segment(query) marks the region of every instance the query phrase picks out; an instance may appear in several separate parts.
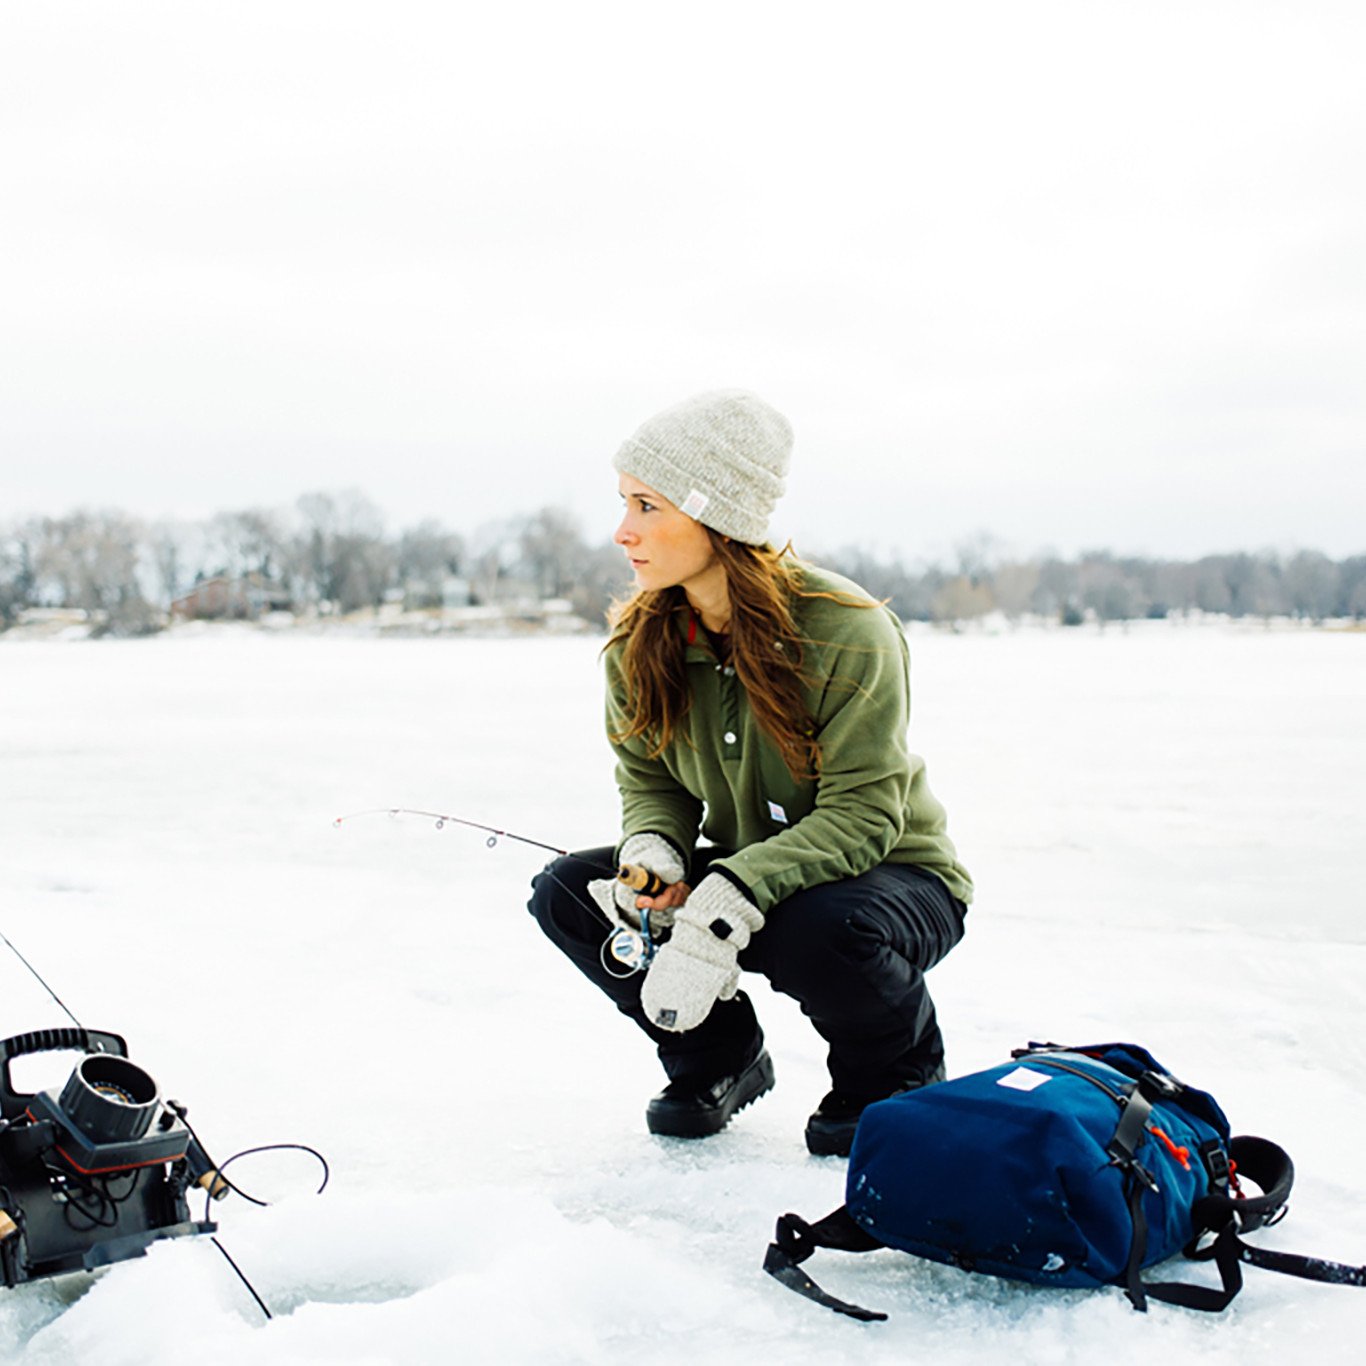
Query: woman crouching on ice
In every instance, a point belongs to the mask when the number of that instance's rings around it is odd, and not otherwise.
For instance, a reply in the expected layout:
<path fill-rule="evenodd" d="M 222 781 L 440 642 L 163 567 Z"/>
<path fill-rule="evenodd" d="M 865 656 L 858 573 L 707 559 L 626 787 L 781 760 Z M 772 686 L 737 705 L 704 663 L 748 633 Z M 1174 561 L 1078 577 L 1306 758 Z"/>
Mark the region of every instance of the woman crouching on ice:
<path fill-rule="evenodd" d="M 699 395 L 646 421 L 615 457 L 626 512 L 614 538 L 630 559 L 638 591 L 616 611 L 606 660 L 608 733 L 617 756 L 623 833 L 620 844 L 558 859 L 534 880 L 530 909 L 549 938 L 653 1040 L 670 1082 L 646 1109 L 651 1133 L 695 1138 L 719 1132 L 735 1112 L 772 1088 L 774 1073 L 751 1002 L 737 989 L 741 969 L 762 973 L 775 989 L 795 998 L 827 1044 L 832 1088 L 806 1123 L 806 1143 L 813 1154 L 846 1154 L 866 1104 L 944 1077 L 944 1045 L 923 975 L 959 941 L 972 886 L 946 833 L 945 812 L 927 788 L 923 761 L 908 752 L 908 649 L 898 619 L 851 581 L 798 561 L 766 543 L 767 523 L 788 467 L 793 435 L 785 418 L 752 394 L 725 391 Z M 613 961 L 607 942 L 620 927 L 639 931 L 644 910 L 650 934 L 667 934 L 642 976 Z M 653 898 L 593 874 L 587 863 L 644 865 L 668 885 Z"/>

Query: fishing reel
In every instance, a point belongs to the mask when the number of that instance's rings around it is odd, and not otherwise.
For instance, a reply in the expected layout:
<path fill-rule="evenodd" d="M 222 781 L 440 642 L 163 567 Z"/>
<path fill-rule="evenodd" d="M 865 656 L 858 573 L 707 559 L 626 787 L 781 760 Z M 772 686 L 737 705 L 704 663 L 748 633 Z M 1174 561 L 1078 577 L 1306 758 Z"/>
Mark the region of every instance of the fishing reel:
<path fill-rule="evenodd" d="M 192 1220 L 187 1201 L 192 1186 L 219 1200 L 230 1190 L 186 1123 L 184 1106 L 162 1100 L 153 1077 L 129 1059 L 125 1040 L 116 1034 L 81 1028 L 39 1030 L 0 1041 L 0 1278 L 6 1286 L 72 1271 L 89 1270 L 140 1255 L 160 1239 L 214 1233 L 216 1223 Z M 82 1052 L 63 1088 L 30 1093 L 16 1089 L 9 1064 L 19 1056 L 56 1050 Z"/>
<path fill-rule="evenodd" d="M 659 946 L 659 939 L 652 930 L 649 910 L 641 907 L 637 912 L 640 918 L 640 929 L 636 930 L 623 926 L 615 930 L 607 939 L 606 950 L 613 959 L 627 968 L 627 976 L 647 969 Z M 624 864 L 617 870 L 617 880 L 641 895 L 657 896 L 668 886 L 659 875 L 642 865 Z"/>
<path fill-rule="evenodd" d="M 638 931 L 624 926 L 617 929 L 611 934 L 607 942 L 607 951 L 613 959 L 629 970 L 624 977 L 647 969 L 657 950 L 658 946 L 650 928 L 650 912 L 643 909 L 639 912 L 642 925 Z"/>

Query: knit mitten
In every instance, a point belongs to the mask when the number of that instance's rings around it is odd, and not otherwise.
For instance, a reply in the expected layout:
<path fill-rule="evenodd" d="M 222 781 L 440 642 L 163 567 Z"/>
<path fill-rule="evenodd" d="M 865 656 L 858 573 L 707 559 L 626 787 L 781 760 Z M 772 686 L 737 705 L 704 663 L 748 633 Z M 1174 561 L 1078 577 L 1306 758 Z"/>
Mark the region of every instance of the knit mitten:
<path fill-rule="evenodd" d="M 638 864 L 655 873 L 668 885 L 682 881 L 686 871 L 675 847 L 662 837 L 652 832 L 629 835 L 620 846 L 617 860 L 622 864 Z M 636 903 L 639 892 L 617 879 L 601 879 L 587 883 L 587 890 L 612 925 L 638 931 L 641 923 Z M 651 926 L 661 928 L 672 924 L 675 915 L 672 908 L 651 911 Z"/>
<path fill-rule="evenodd" d="M 660 1028 L 681 1033 L 703 1023 L 718 999 L 730 999 L 737 990 L 739 978 L 738 954 L 764 925 L 764 916 L 736 886 L 719 872 L 706 875 L 682 907 L 677 910 L 671 938 L 656 953 L 642 986 L 641 1001 L 647 1019 Z"/>

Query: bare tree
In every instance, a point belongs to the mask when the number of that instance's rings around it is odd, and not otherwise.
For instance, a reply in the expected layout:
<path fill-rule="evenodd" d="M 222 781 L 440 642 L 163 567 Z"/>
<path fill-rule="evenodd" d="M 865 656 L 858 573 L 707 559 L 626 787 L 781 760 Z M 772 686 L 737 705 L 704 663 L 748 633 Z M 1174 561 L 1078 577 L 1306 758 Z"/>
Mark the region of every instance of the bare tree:
<path fill-rule="evenodd" d="M 1337 615 L 1344 610 L 1339 603 L 1339 580 L 1337 566 L 1322 553 L 1314 551 L 1300 551 L 1284 566 L 1284 580 L 1289 609 L 1294 615 L 1320 621 L 1327 617 Z"/>
<path fill-rule="evenodd" d="M 617 545 L 606 543 L 593 548 L 583 548 L 574 582 L 568 594 L 575 613 L 584 620 L 598 626 L 604 625 L 611 604 L 625 595 L 630 587 L 630 578 L 624 557 Z"/>
<path fill-rule="evenodd" d="M 208 553 L 213 572 L 231 577 L 258 575 L 265 581 L 274 581 L 282 574 L 289 559 L 289 538 L 281 516 L 268 510 L 253 508 L 216 514 L 207 527 Z"/>
<path fill-rule="evenodd" d="M 1197 561 L 1191 568 L 1193 575 L 1193 606 L 1204 612 L 1215 613 L 1228 613 L 1233 605 L 1233 596 L 1224 572 L 1221 556 L 1207 556 Z"/>
<path fill-rule="evenodd" d="M 1030 610 L 1040 581 L 1040 566 L 1035 562 L 1011 562 L 997 565 L 991 572 L 991 585 L 997 605 L 1012 623 L 1017 621 Z"/>
<path fill-rule="evenodd" d="M 1344 615 L 1350 616 L 1359 621 L 1366 617 L 1366 556 L 1356 556 L 1348 559 L 1340 565 L 1342 609 Z"/>
<path fill-rule="evenodd" d="M 1000 559 L 1002 544 L 999 539 L 985 530 L 979 530 L 959 542 L 955 547 L 958 574 L 976 583 L 988 577 L 993 565 Z"/>
<path fill-rule="evenodd" d="M 1230 614 L 1236 617 L 1251 615 L 1268 617 L 1284 609 L 1284 596 L 1279 566 L 1271 557 L 1236 554 L 1219 557 L 1228 591 Z"/>
<path fill-rule="evenodd" d="M 519 566 L 525 576 L 535 583 L 541 596 L 548 598 L 567 598 L 572 591 L 587 550 L 577 522 L 570 514 L 552 507 L 545 507 L 524 522 L 518 538 Z"/>
<path fill-rule="evenodd" d="M 1031 608 L 1037 615 L 1065 620 L 1069 611 L 1079 613 L 1077 584 L 1073 567 L 1055 555 L 1049 555 L 1038 565 L 1038 577 L 1030 598 Z"/>
<path fill-rule="evenodd" d="M 1144 614 L 1146 609 L 1141 605 L 1139 583 L 1129 571 L 1106 552 L 1091 552 L 1085 556 L 1077 571 L 1077 591 L 1081 604 L 1101 622 L 1131 619 Z"/>
<path fill-rule="evenodd" d="M 463 574 L 465 550 L 463 538 L 433 520 L 427 520 L 401 533 L 395 553 L 395 567 L 399 583 L 423 605 L 436 606 L 443 601 L 443 586 L 447 579 Z"/>
<path fill-rule="evenodd" d="M 505 584 L 517 577 L 521 538 L 526 518 L 510 518 L 479 525 L 469 537 L 465 561 L 474 601 L 481 604 L 492 603 L 505 596 Z"/>
<path fill-rule="evenodd" d="M 32 603 L 35 584 L 34 561 L 34 532 L 31 522 L 9 528 L 0 534 L 0 631 L 5 630 L 16 621 L 20 612 Z"/>
<path fill-rule="evenodd" d="M 95 620 L 97 632 L 124 635 L 144 634 L 159 628 L 158 616 L 143 594 L 139 564 L 144 532 L 141 525 L 118 511 L 81 512 L 63 518 L 42 520 L 34 570 L 39 593 L 52 593 L 60 603 L 88 611 Z"/>
<path fill-rule="evenodd" d="M 945 581 L 944 573 L 932 566 L 920 574 L 908 568 L 899 556 L 886 562 L 858 547 L 846 547 L 829 556 L 819 556 L 819 562 L 859 584 L 872 596 L 885 602 L 903 620 L 932 620 L 934 616 L 934 599 Z"/>
<path fill-rule="evenodd" d="M 383 538 L 383 520 L 378 508 L 356 489 L 334 493 L 317 492 L 301 496 L 297 504 L 303 525 L 292 550 L 291 564 L 310 598 L 325 609 L 344 613 L 379 604 L 393 577 L 393 552 Z"/>
<path fill-rule="evenodd" d="M 146 529 L 144 539 L 144 556 L 150 565 L 152 582 L 159 600 L 163 605 L 168 606 L 195 582 L 209 576 L 206 564 L 210 553 L 207 541 L 207 523 L 183 520 L 161 520 Z"/>

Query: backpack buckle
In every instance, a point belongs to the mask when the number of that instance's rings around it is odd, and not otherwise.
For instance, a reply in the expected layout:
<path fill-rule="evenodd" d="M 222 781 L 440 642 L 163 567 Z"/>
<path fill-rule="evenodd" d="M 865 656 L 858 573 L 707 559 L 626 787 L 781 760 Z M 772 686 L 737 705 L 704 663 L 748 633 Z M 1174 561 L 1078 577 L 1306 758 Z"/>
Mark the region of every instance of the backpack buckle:
<path fill-rule="evenodd" d="M 1213 1187 L 1221 1191 L 1228 1190 L 1232 1174 L 1232 1165 L 1228 1154 L 1218 1139 L 1211 1139 L 1201 1144 L 1197 1150 Z"/>
<path fill-rule="evenodd" d="M 1166 1073 L 1149 1070 L 1143 1073 L 1138 1080 L 1138 1085 L 1143 1094 L 1150 1100 L 1161 1098 L 1171 1099 L 1180 1096 L 1186 1087 L 1174 1076 Z"/>
<path fill-rule="evenodd" d="M 1155 1176 L 1140 1162 L 1131 1156 L 1126 1158 L 1118 1154 L 1112 1154 L 1109 1166 L 1116 1167 L 1151 1192 L 1160 1195 L 1161 1187 Z"/>

